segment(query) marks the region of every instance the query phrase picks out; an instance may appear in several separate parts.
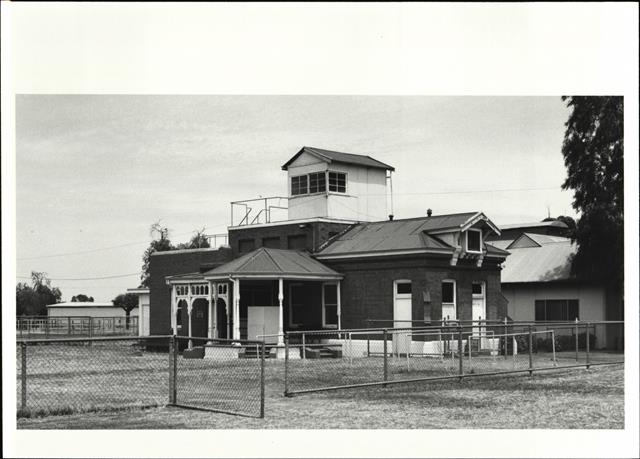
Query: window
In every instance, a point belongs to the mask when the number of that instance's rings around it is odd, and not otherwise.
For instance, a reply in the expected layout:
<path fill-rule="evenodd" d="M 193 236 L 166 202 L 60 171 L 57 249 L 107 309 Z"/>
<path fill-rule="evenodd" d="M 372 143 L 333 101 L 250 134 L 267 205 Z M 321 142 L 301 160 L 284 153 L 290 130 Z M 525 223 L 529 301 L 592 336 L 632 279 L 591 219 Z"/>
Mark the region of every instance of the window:
<path fill-rule="evenodd" d="M 467 244 L 466 251 L 469 252 L 482 252 L 482 231 L 477 229 L 470 229 L 465 233 L 467 234 L 466 239 Z"/>
<path fill-rule="evenodd" d="M 328 172 L 329 190 L 331 192 L 346 193 L 346 174 L 338 172 Z"/>
<path fill-rule="evenodd" d="M 456 320 L 457 315 L 456 306 L 456 294 L 455 289 L 456 285 L 454 280 L 444 280 L 442 283 L 442 320 Z"/>
<path fill-rule="evenodd" d="M 309 193 L 326 192 L 326 177 L 325 172 L 319 172 L 317 173 L 312 173 L 308 175 L 309 179 Z"/>
<path fill-rule="evenodd" d="M 472 295 L 483 295 L 483 283 L 479 282 L 473 282 L 472 285 Z"/>
<path fill-rule="evenodd" d="M 288 236 L 287 241 L 287 248 L 291 250 L 306 250 L 306 243 L 307 239 L 306 235 L 302 234 L 303 235 L 292 235 Z"/>
<path fill-rule="evenodd" d="M 253 239 L 240 239 L 239 242 L 239 252 L 248 252 L 254 250 L 255 246 L 255 243 Z"/>
<path fill-rule="evenodd" d="M 535 321 L 572 321 L 579 317 L 579 301 L 576 299 L 549 299 L 545 300 L 535 300 Z"/>
<path fill-rule="evenodd" d="M 411 294 L 412 292 L 412 286 L 411 282 L 400 282 L 396 283 L 396 293 L 399 294 Z"/>
<path fill-rule="evenodd" d="M 291 177 L 291 194 L 292 196 L 304 194 L 308 194 L 307 179 L 308 179 L 307 175 L 297 176 Z"/>
<path fill-rule="evenodd" d="M 300 325 L 302 322 L 304 303 L 305 292 L 304 289 L 304 284 L 298 283 L 292 283 L 289 287 L 289 322 L 290 326 Z"/>
<path fill-rule="evenodd" d="M 276 249 L 280 248 L 280 238 L 281 237 L 278 236 L 274 237 L 267 237 L 262 239 L 262 243 L 263 247 L 270 248 L 276 248 Z"/>
<path fill-rule="evenodd" d="M 323 303 L 323 327 L 332 328 L 337 328 L 338 324 L 338 301 L 337 284 L 323 284 L 323 293 L 322 297 Z"/>

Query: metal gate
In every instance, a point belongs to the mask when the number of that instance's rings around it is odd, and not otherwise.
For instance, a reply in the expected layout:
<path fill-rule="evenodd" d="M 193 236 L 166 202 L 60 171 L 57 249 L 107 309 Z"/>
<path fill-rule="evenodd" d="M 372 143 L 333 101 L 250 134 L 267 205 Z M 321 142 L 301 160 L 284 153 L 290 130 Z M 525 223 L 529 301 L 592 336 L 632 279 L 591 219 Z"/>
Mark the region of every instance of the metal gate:
<path fill-rule="evenodd" d="M 170 405 L 181 407 L 239 415 L 264 418 L 264 382 L 265 348 L 264 343 L 260 341 L 234 340 L 197 338 L 193 337 L 172 337 L 170 347 Z"/>

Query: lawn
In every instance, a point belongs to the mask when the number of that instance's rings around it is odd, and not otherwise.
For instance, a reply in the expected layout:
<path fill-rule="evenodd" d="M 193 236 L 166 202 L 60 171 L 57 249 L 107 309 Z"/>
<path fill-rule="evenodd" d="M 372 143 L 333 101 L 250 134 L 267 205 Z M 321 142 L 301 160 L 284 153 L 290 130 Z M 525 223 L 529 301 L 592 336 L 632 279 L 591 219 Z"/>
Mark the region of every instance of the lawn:
<path fill-rule="evenodd" d="M 28 400 L 43 405 L 70 403 L 72 409 L 60 413 L 85 410 L 88 405 L 101 409 L 158 405 L 154 408 L 91 412 L 18 419 L 18 429 L 40 429 L 243 428 L 534 428 L 580 428 L 620 429 L 624 427 L 624 365 L 561 370 L 522 375 L 412 383 L 307 394 L 287 398 L 283 396 L 283 361 L 266 361 L 265 420 L 163 406 L 168 398 L 168 355 L 164 353 L 142 355 L 130 349 L 76 347 L 72 359 L 68 349 L 39 349 L 30 354 Z M 178 402 L 256 413 L 259 405 L 257 360 L 217 361 L 213 367 L 211 360 L 186 360 L 179 357 Z M 344 381 L 363 382 L 368 378 L 381 375 L 382 359 L 293 362 L 289 376 L 292 388 L 304 388 L 319 384 L 335 385 Z M 408 374 L 406 359 L 399 358 L 389 362 L 390 380 L 453 371 L 453 365 L 432 359 L 410 359 Z M 477 370 L 491 371 L 528 364 L 528 357 L 523 355 L 516 360 L 494 359 L 476 360 Z M 603 355 L 601 359 L 620 359 L 620 355 Z M 570 364 L 571 356 L 566 355 L 560 360 Z M 540 365 L 549 359 L 540 354 Z"/>

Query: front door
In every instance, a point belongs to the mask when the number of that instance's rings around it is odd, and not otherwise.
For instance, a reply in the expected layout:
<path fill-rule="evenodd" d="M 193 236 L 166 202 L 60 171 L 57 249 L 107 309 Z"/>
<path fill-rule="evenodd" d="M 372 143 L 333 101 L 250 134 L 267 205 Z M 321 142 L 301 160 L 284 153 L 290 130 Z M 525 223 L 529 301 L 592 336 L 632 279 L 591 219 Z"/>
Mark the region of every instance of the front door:
<path fill-rule="evenodd" d="M 200 298 L 194 301 L 192 309 L 191 318 L 192 323 L 191 326 L 191 336 L 196 337 L 208 337 L 208 308 L 209 304 L 207 300 Z"/>
<path fill-rule="evenodd" d="M 412 323 L 412 286 L 411 281 L 405 280 L 399 280 L 394 282 L 394 328 L 410 328 Z M 393 352 L 397 354 L 407 354 L 410 350 L 411 334 L 407 332 L 394 332 L 393 337 Z"/>
<path fill-rule="evenodd" d="M 484 282 L 472 282 L 472 318 L 473 322 L 486 320 L 486 307 L 485 284 Z M 484 334 L 484 327 L 477 323 L 474 323 L 473 334 L 476 336 Z"/>

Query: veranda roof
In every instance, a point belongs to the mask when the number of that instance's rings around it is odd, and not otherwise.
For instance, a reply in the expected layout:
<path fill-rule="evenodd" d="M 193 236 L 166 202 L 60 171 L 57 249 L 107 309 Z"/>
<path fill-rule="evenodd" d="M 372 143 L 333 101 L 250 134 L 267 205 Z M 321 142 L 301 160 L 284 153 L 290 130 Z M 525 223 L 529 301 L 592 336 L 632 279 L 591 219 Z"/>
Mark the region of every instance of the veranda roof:
<path fill-rule="evenodd" d="M 262 247 L 202 274 L 206 280 L 219 280 L 231 278 L 244 279 L 276 279 L 281 278 L 285 279 L 332 280 L 342 279 L 342 275 L 314 259 L 306 253 L 301 251 L 266 248 Z"/>

